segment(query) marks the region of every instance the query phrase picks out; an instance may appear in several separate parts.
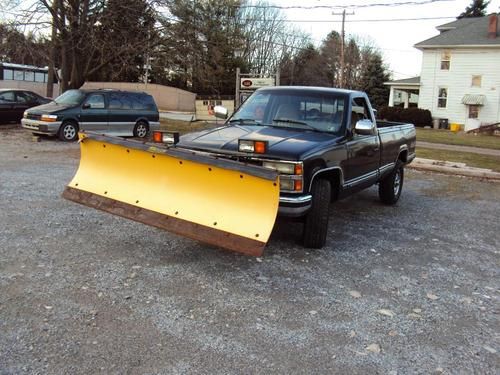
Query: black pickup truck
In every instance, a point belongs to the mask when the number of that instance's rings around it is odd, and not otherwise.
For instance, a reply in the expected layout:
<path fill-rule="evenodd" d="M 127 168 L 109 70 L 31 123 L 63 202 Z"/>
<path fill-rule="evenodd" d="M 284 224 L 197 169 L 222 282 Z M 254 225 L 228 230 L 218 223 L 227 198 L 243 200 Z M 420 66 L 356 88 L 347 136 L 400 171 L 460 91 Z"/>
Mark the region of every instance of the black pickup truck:
<path fill-rule="evenodd" d="M 319 87 L 280 87 L 258 89 L 227 121 L 224 127 L 183 136 L 177 146 L 183 148 L 208 152 L 217 157 L 226 158 L 277 170 L 280 175 L 280 195 L 279 216 L 304 217 L 303 243 L 306 247 L 319 248 L 325 244 L 328 226 L 330 203 L 378 183 L 380 200 L 385 204 L 396 204 L 403 188 L 404 166 L 415 158 L 416 133 L 413 124 L 377 121 L 367 95 L 363 92 Z M 216 106 L 215 113 L 218 118 L 227 118 L 227 109 Z"/>

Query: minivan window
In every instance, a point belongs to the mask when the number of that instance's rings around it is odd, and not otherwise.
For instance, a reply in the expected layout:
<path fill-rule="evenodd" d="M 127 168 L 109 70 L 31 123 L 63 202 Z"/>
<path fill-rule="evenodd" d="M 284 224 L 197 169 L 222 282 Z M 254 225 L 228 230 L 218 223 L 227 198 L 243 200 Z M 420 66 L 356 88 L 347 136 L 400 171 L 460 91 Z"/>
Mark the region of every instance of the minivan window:
<path fill-rule="evenodd" d="M 109 109 L 121 109 L 122 107 L 121 95 L 118 93 L 110 93 L 109 96 Z"/>
<path fill-rule="evenodd" d="M 57 104 L 61 104 L 74 105 L 81 103 L 84 97 L 84 93 L 79 90 L 69 90 L 59 96 L 53 101 L 57 103 Z"/>
<path fill-rule="evenodd" d="M 156 108 L 156 106 L 152 96 L 144 94 L 140 94 L 139 97 L 140 100 L 143 106 L 143 109 L 151 110 L 155 110 Z"/>
<path fill-rule="evenodd" d="M 101 109 L 105 108 L 104 96 L 101 94 L 91 94 L 87 99 L 85 103 L 90 105 L 90 108 L 97 109 Z"/>
<path fill-rule="evenodd" d="M 122 109 L 131 109 L 133 108 L 133 104 L 132 99 L 131 101 L 133 95 L 121 94 L 120 96 L 120 100 L 122 105 Z"/>

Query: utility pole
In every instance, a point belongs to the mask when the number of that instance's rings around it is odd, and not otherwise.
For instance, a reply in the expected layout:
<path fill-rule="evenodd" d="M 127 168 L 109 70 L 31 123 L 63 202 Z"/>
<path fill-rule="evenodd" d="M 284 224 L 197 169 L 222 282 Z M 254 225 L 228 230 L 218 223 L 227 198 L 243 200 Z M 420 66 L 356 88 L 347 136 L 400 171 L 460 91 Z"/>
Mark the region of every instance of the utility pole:
<path fill-rule="evenodd" d="M 348 13 L 347 14 L 345 9 L 343 9 L 342 13 L 337 13 L 333 12 L 332 15 L 342 15 L 341 37 L 341 66 L 339 75 L 340 77 L 339 81 L 340 87 L 340 88 L 344 88 L 345 86 L 345 16 L 348 15 L 354 15 L 354 12 Z"/>
<path fill-rule="evenodd" d="M 54 95 L 53 91 L 53 87 L 55 80 L 55 62 L 57 54 L 56 48 L 57 32 L 57 28 L 56 23 L 59 10 L 59 0 L 54 0 L 52 6 L 52 24 L 50 49 L 49 66 L 47 84 L 46 92 L 46 96 L 52 98 Z"/>

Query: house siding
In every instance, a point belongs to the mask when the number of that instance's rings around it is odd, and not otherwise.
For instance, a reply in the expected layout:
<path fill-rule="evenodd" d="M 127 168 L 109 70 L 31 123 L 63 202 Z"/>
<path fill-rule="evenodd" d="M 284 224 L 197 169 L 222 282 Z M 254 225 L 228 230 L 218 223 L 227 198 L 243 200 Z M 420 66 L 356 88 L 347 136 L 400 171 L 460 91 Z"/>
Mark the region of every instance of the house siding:
<path fill-rule="evenodd" d="M 450 123 L 464 124 L 468 117 L 468 106 L 462 104 L 462 99 L 465 94 L 485 95 L 485 103 L 480 109 L 478 119 L 484 123 L 500 122 L 500 48 L 496 49 L 487 48 L 465 49 L 447 49 L 451 54 L 450 70 L 441 70 L 441 57 L 445 49 L 424 49 L 423 53 L 419 102 L 418 107 L 430 110 L 434 118 L 447 118 Z M 438 108 L 438 91 L 440 87 L 446 87 L 448 91 L 447 104 L 446 108 Z M 472 87 L 472 75 L 481 75 L 481 87 Z"/>

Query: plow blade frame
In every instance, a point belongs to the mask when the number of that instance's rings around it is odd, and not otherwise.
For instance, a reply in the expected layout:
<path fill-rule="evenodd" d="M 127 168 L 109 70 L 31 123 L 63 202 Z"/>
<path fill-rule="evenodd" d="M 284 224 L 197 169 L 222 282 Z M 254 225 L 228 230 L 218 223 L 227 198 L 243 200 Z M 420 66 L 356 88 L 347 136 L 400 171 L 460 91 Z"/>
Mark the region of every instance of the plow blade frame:
<path fill-rule="evenodd" d="M 180 148 L 166 148 L 131 140 L 88 133 L 80 133 L 81 157 L 78 171 L 63 192 L 64 198 L 81 204 L 163 229 L 203 242 L 248 255 L 260 256 L 269 238 L 276 218 L 279 202 L 279 177 L 275 171 L 220 158 Z"/>

